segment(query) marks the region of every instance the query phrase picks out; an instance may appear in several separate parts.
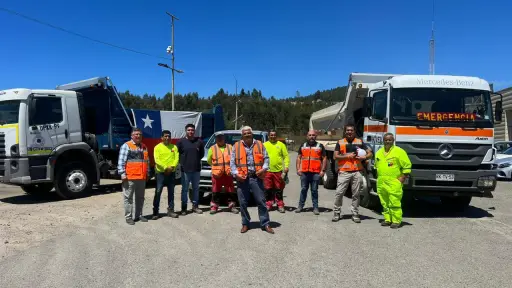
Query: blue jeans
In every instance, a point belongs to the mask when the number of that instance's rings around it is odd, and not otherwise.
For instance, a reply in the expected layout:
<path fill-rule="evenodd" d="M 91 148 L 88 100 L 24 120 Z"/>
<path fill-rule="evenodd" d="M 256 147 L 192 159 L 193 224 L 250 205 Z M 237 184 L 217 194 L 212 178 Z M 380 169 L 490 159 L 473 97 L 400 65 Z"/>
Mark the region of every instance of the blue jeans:
<path fill-rule="evenodd" d="M 300 177 L 301 181 L 301 189 L 300 198 L 298 206 L 298 208 L 303 208 L 306 200 L 307 198 L 307 193 L 310 185 L 311 187 L 311 191 L 313 208 L 318 208 L 318 188 L 320 177 L 321 176 L 317 173 L 313 173 L 307 172 Z"/>
<path fill-rule="evenodd" d="M 175 186 L 174 182 L 175 178 L 175 173 L 171 172 L 168 176 L 163 173 L 156 173 L 156 189 L 153 204 L 153 214 L 158 215 L 160 203 L 161 196 L 164 187 L 167 187 L 168 193 L 168 208 L 174 210 L 174 190 Z"/>
<path fill-rule="evenodd" d="M 252 193 L 255 201 L 258 207 L 258 213 L 260 222 L 260 226 L 263 228 L 268 225 L 270 221 L 269 216 L 268 210 L 266 206 L 266 198 L 265 198 L 263 182 L 261 179 L 253 177 L 247 177 L 244 182 L 237 182 L 237 193 L 240 205 L 241 214 L 242 220 L 242 225 L 246 225 L 249 226 L 250 220 L 251 218 L 248 211 L 248 201 L 250 198 Z"/>
<path fill-rule="evenodd" d="M 194 208 L 198 206 L 199 199 L 199 190 L 200 172 L 185 172 L 182 174 L 181 181 L 182 186 L 181 197 L 182 207 L 186 207 L 187 206 L 188 194 L 189 184 L 192 183 L 193 195 L 193 199 L 190 199 L 193 204 Z"/>

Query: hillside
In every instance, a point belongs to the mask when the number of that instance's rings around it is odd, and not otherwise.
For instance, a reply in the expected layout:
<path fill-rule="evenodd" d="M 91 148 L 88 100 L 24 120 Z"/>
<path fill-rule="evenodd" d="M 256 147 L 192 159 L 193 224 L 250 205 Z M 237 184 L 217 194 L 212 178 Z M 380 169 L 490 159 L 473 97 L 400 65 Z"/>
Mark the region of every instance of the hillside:
<path fill-rule="evenodd" d="M 344 100 L 346 87 L 338 87 L 333 89 L 318 91 L 311 95 L 280 99 L 273 97 L 265 97 L 260 90 L 254 89 L 250 92 L 243 89 L 239 92 L 238 98 L 240 99 L 238 115 L 243 115 L 239 118 L 238 126 L 245 124 L 249 125 L 255 129 L 266 129 L 276 128 L 282 133 L 293 135 L 302 135 L 307 131 L 309 118 L 313 112 L 324 108 Z M 175 104 L 176 110 L 187 111 L 202 111 L 210 109 L 218 103 L 223 106 L 227 129 L 234 128 L 236 96 L 232 94 L 228 94 L 221 88 L 215 95 L 205 98 L 200 96 L 196 92 L 183 95 L 175 94 Z M 143 108 L 148 109 L 171 110 L 171 94 L 167 93 L 164 97 L 158 98 L 154 95 L 134 95 L 127 91 L 119 94 L 127 108 Z"/>

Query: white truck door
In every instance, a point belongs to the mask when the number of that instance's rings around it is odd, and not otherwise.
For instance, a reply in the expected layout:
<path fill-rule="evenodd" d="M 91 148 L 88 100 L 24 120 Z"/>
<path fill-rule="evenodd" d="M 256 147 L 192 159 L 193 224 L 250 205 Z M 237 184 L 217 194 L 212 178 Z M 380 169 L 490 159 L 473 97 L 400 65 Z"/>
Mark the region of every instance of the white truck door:
<path fill-rule="evenodd" d="M 375 91 L 370 91 L 370 95 L 372 98 L 372 113 L 371 117 L 365 118 L 364 123 L 364 134 L 363 138 L 368 144 L 372 146 L 374 153 L 383 146 L 383 136 L 388 130 L 388 126 L 386 122 L 388 107 L 388 89 L 380 89 Z"/>
<path fill-rule="evenodd" d="M 28 155 L 47 155 L 51 153 L 53 149 L 61 145 L 69 143 L 69 134 L 66 110 L 65 99 L 57 95 L 33 95 L 29 101 L 29 117 L 27 133 L 27 150 Z"/>

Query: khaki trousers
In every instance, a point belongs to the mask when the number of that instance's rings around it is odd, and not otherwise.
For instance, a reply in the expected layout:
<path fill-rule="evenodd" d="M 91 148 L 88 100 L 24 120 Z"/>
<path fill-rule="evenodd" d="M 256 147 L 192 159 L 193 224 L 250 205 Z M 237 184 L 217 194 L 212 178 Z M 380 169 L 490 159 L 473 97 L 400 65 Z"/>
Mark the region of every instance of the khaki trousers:
<path fill-rule="evenodd" d="M 363 187 L 363 175 L 361 171 L 350 172 L 340 171 L 338 174 L 336 191 L 334 205 L 334 213 L 341 213 L 341 209 L 343 202 L 343 198 L 350 184 L 352 193 L 352 202 L 351 209 L 352 215 L 360 215 L 358 210 L 360 199 L 360 193 Z"/>

